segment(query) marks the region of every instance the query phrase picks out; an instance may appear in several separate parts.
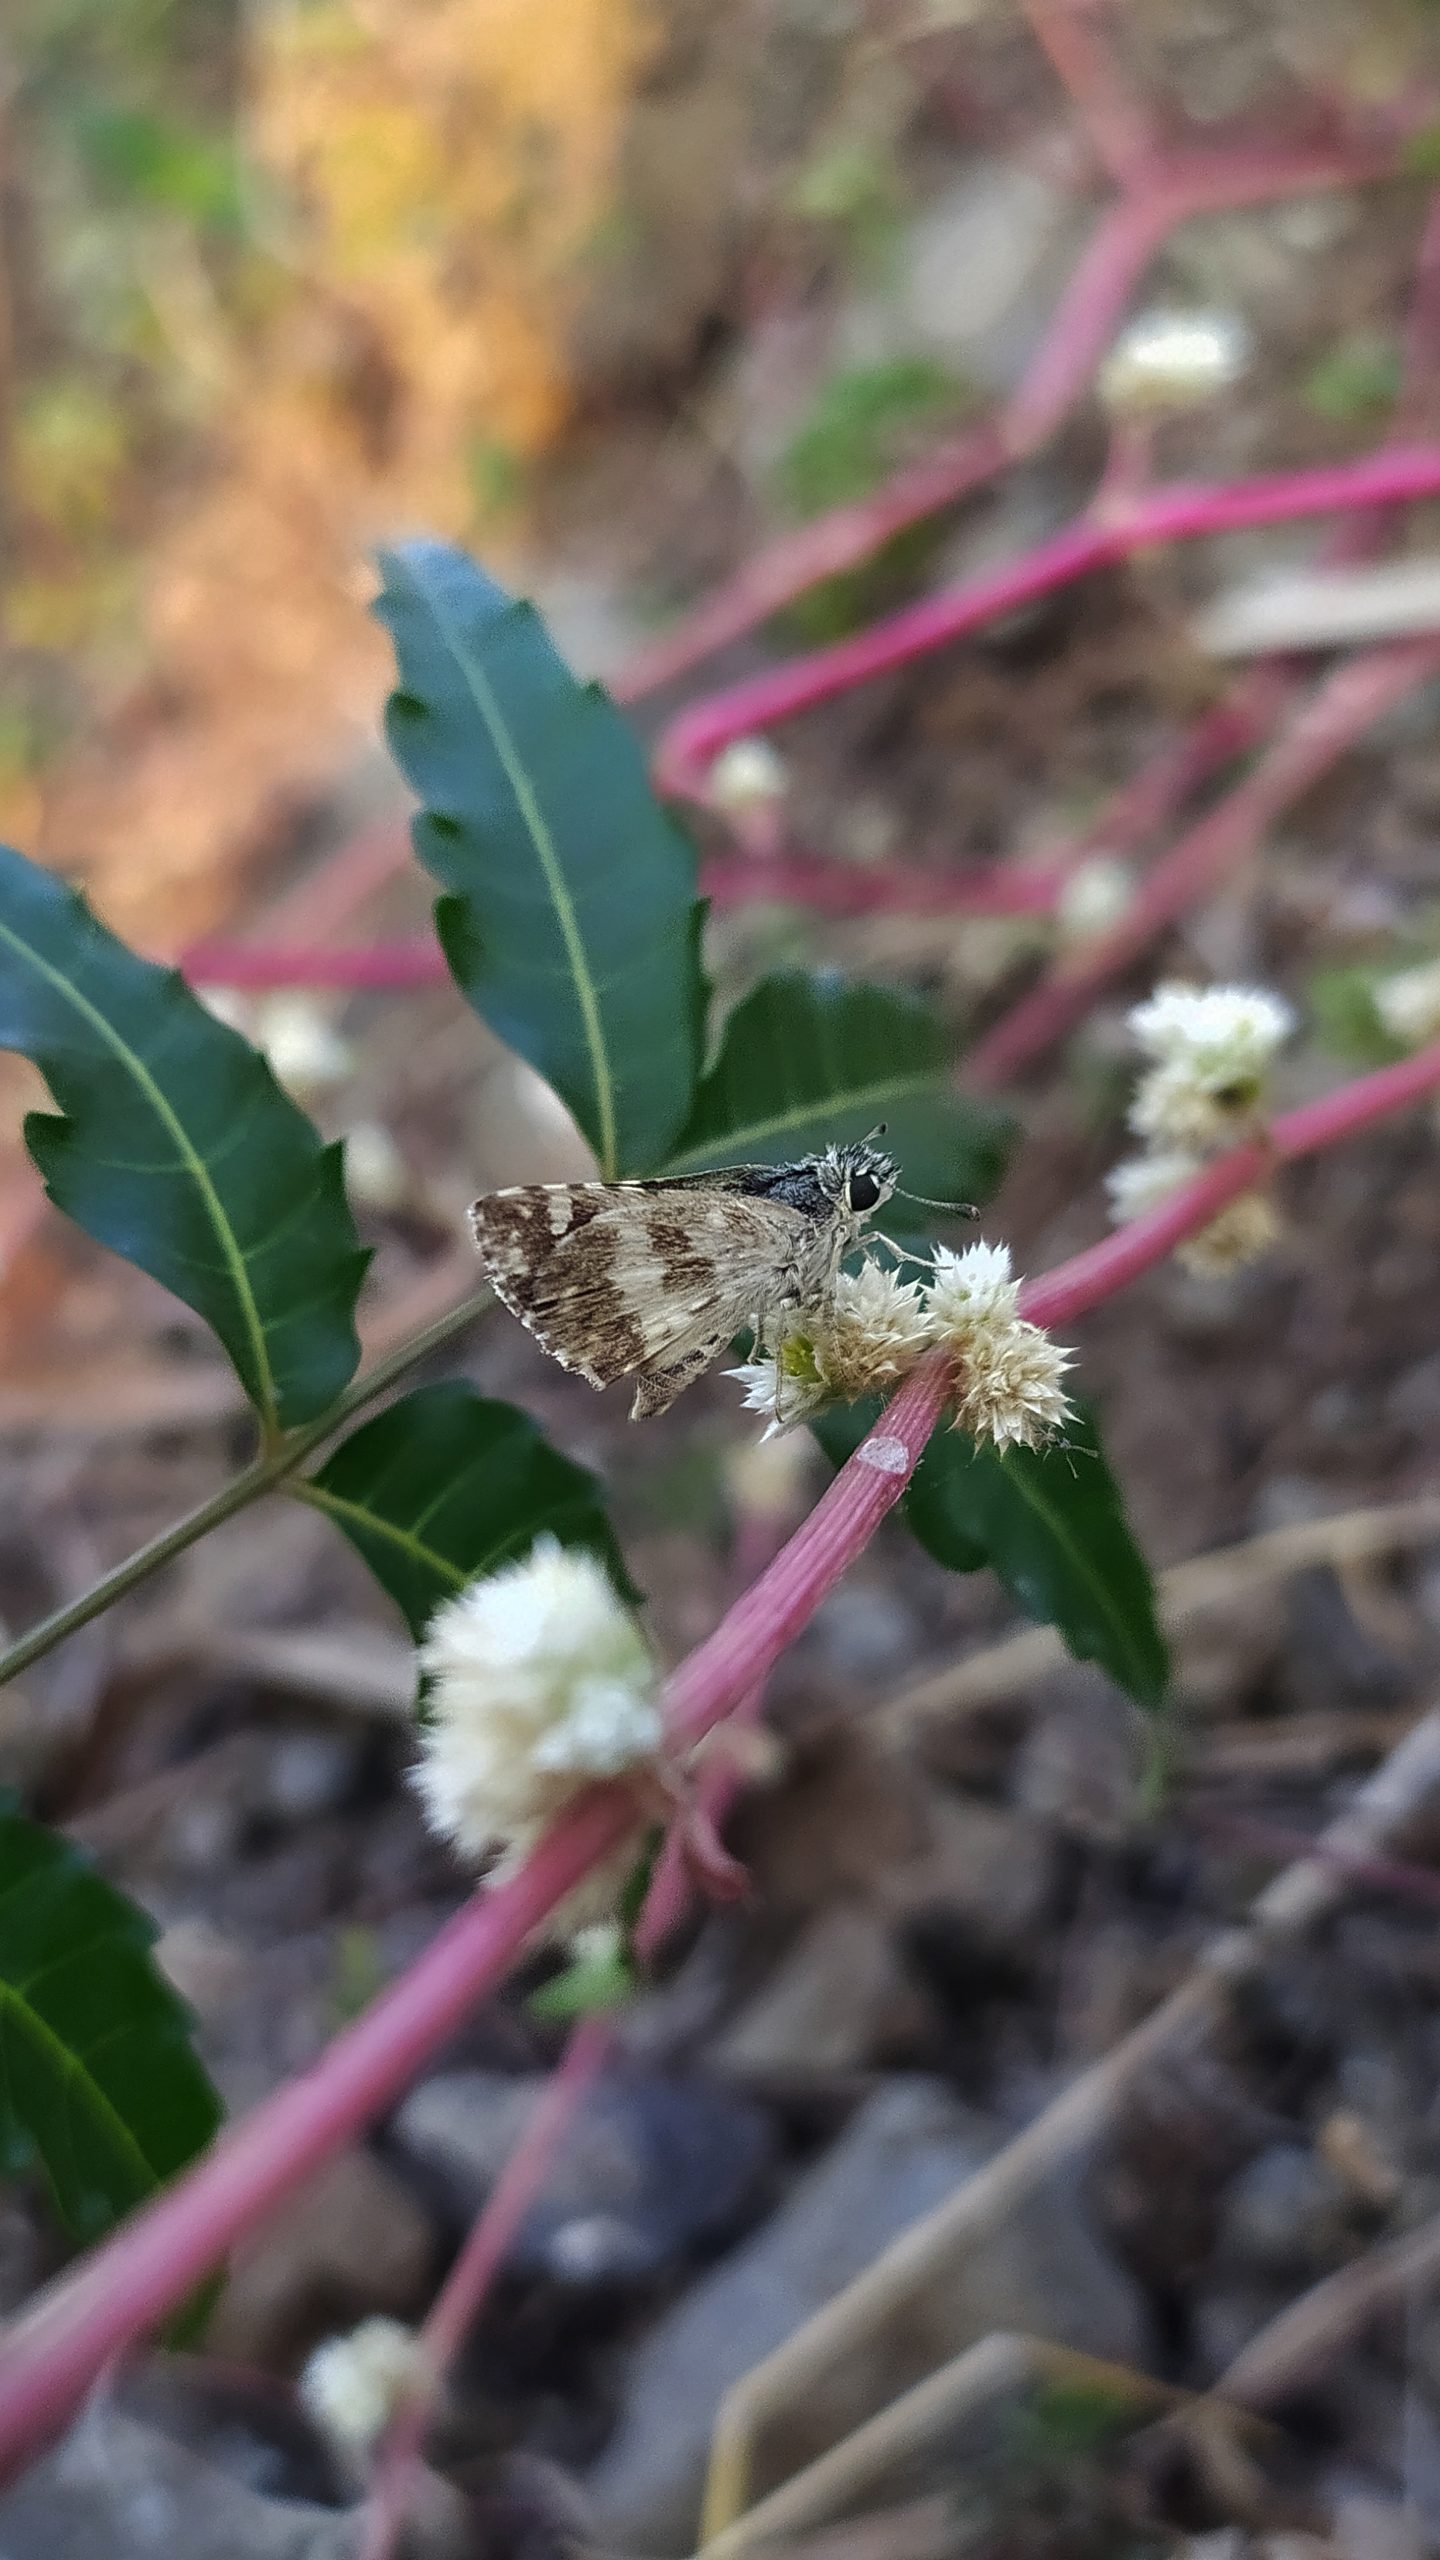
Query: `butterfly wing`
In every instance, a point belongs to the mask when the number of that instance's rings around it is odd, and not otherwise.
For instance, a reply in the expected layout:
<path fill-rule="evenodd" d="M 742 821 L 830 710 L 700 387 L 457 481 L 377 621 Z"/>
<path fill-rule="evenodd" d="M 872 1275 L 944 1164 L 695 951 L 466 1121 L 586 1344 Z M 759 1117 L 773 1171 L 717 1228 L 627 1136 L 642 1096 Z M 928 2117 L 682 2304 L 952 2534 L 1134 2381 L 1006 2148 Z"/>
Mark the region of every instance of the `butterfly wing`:
<path fill-rule="evenodd" d="M 675 1181 L 518 1187 L 488 1195 L 475 1202 L 470 1217 L 484 1266 L 498 1296 L 555 1359 L 599 1388 L 626 1374 L 642 1373 L 633 1411 L 638 1416 L 662 1410 L 775 1294 L 779 1276 L 792 1264 L 812 1223 L 787 1204 L 730 1188 L 724 1173 Z"/>

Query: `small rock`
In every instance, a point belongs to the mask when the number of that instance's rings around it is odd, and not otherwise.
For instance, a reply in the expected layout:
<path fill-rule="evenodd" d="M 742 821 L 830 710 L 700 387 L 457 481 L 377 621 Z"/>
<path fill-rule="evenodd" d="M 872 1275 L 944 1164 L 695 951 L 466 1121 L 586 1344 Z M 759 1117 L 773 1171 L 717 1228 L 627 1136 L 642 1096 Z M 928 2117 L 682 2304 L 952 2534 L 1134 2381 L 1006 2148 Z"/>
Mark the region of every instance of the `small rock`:
<path fill-rule="evenodd" d="M 270 2225 L 253 2248 L 238 2255 L 207 2332 L 207 2346 L 215 2356 L 269 2368 L 294 2364 L 321 2338 L 380 2311 L 401 2319 L 419 2312 L 428 2297 L 435 2271 L 436 2237 L 428 2218 L 396 2174 L 366 2149 L 345 2152 Z"/>
<path fill-rule="evenodd" d="M 258 1809 L 288 1824 L 309 1821 L 340 1809 L 354 1790 L 361 1748 L 355 1736 L 332 1725 L 291 1731 L 278 1736 L 267 1755 L 258 1792 Z"/>
<path fill-rule="evenodd" d="M 710 2433 L 723 2392 L 874 2261 L 900 2233 L 968 2181 L 993 2148 L 992 2128 L 936 2082 L 900 2080 L 878 2092 L 776 2216 L 660 2320 L 631 2361 L 621 2425 L 586 2483 L 601 2541 L 638 2552 L 677 2552 L 691 2549 Z M 1035 2194 L 958 2264 L 942 2262 L 932 2287 L 912 2294 L 835 2373 L 825 2372 L 785 2414 L 782 2443 L 764 2443 L 764 2480 L 797 2467 L 926 2372 L 994 2330 L 1029 2330 L 1126 2362 L 1144 2360 L 1138 2298 L 1081 2219 L 1069 2184 Z"/>
<path fill-rule="evenodd" d="M 93 2405 L 59 2447 L 0 2499 L 0 2560 L 145 2560 L 302 2560 L 354 2560 L 356 2519 L 342 2511 L 260 2495 L 167 2437 L 101 2401 Z"/>
<path fill-rule="evenodd" d="M 509 2262 L 515 2272 L 578 2287 L 647 2284 L 733 2233 L 758 2206 L 775 2151 L 769 2118 L 758 2105 L 711 2082 L 689 2082 L 643 2071 L 615 2070 L 605 2077 L 573 2120 L 540 2197 L 525 2220 Z M 514 2077 L 477 2070 L 439 2076 L 413 2091 L 394 2119 L 391 2137 L 399 2154 L 459 2225 L 469 2225 L 511 2153 L 525 2140 L 544 2081 L 539 2075 Z"/>
<path fill-rule="evenodd" d="M 1032 350 L 1076 246 L 1072 201 L 1034 171 L 1014 160 L 977 163 L 911 221 L 896 249 L 893 280 L 884 292 L 855 303 L 841 322 L 843 360 L 856 364 L 873 363 L 896 353 L 925 353 L 995 390 L 1011 387 Z"/>
<path fill-rule="evenodd" d="M 790 1949 L 765 1986 L 727 2030 L 714 2052 L 715 2066 L 728 2076 L 852 2071 L 869 2063 L 898 2009 L 908 2006 L 909 1993 L 889 1928 L 865 1906 L 840 1904 L 817 1916 Z"/>

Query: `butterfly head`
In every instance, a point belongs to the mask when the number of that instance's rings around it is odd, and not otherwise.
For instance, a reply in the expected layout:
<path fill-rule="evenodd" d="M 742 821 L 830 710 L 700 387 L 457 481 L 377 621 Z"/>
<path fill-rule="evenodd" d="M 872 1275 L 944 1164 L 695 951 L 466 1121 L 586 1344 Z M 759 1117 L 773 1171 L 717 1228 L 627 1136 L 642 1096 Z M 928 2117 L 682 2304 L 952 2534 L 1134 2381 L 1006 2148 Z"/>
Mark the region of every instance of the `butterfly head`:
<path fill-rule="evenodd" d="M 819 1187 L 843 1218 L 858 1224 L 889 1199 L 897 1184 L 898 1166 L 874 1141 L 885 1135 L 883 1123 L 861 1142 L 829 1146 L 812 1162 Z"/>

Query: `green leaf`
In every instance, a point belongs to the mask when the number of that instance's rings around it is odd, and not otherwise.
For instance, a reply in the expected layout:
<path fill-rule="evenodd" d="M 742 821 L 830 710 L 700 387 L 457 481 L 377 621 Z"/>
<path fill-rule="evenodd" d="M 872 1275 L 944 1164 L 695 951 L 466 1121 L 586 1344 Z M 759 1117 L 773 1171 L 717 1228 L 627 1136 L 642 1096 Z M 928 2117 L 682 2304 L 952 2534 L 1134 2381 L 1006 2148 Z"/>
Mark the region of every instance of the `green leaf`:
<path fill-rule="evenodd" d="M 1405 1044 L 1388 1032 L 1375 1002 L 1379 986 L 1405 964 L 1393 959 L 1388 963 L 1354 964 L 1315 973 L 1307 989 L 1307 1006 L 1315 1033 L 1322 1046 L 1339 1057 L 1370 1067 L 1391 1063 L 1407 1054 Z"/>
<path fill-rule="evenodd" d="M 1002 1453 L 942 1424 L 932 1436 L 904 1498 L 903 1511 L 917 1539 L 937 1561 L 954 1571 L 971 1572 L 989 1565 L 1028 1617 L 1054 1624 L 1074 1657 L 1093 1660 L 1143 1706 L 1155 1710 L 1162 1702 L 1169 1674 L 1168 1650 L 1157 1620 L 1152 1577 L 1130 1528 L 1092 1416 L 1082 1408 L 1076 1410 L 1064 1437 L 1035 1450 L 1014 1447 Z M 858 1444 L 879 1411 L 878 1401 L 823 1414 L 813 1427 L 827 1455 L 837 1466 Z"/>
<path fill-rule="evenodd" d="M 1078 1409 L 1063 1438 L 1033 1450 L 973 1443 L 960 1431 L 943 1430 L 932 1436 L 906 1499 L 907 1515 L 918 1539 L 939 1562 L 968 1571 L 979 1548 L 1019 1606 L 1033 1619 L 1054 1624 L 1076 1659 L 1092 1659 L 1142 1706 L 1158 1708 L 1168 1680 L 1168 1651 L 1156 1618 L 1153 1581 L 1129 1525 L 1092 1416 Z"/>
<path fill-rule="evenodd" d="M 925 1003 L 898 990 L 795 971 L 766 978 L 734 1008 L 724 1027 L 719 1055 L 700 1085 L 693 1113 L 667 1169 L 690 1171 L 730 1161 L 791 1161 L 832 1141 L 861 1137 L 882 1120 L 907 1189 L 949 1202 L 980 1202 L 993 1191 L 1003 1171 L 1013 1126 L 1005 1115 L 960 1095 L 952 1086 L 947 1036 Z M 922 1215 L 898 1201 L 891 1205 L 895 1226 L 912 1232 Z"/>
<path fill-rule="evenodd" d="M 436 908 L 437 929 L 456 984 L 493 1029 L 544 1075 L 572 1111 L 607 1178 L 654 1169 L 687 1117 L 699 1065 L 705 1005 L 692 848 L 652 795 L 638 741 L 604 692 L 571 676 L 530 604 L 510 598 L 462 553 L 438 542 L 414 542 L 380 555 L 386 584 L 376 609 L 394 637 L 400 681 L 386 714 L 390 748 L 424 806 L 412 829 L 417 856 L 448 893 Z"/>
<path fill-rule="evenodd" d="M 12 2160 L 24 2144 L 43 2167 L 58 2213 L 75 2241 L 87 2244 L 179 2171 L 210 2142 L 220 2119 L 219 2101 L 190 2046 L 188 2013 L 155 1965 L 149 1950 L 156 1932 L 147 1917 L 93 1871 L 72 1847 L 10 1810 L 0 1814 L 0 2144 Z"/>
<path fill-rule="evenodd" d="M 437 1608 L 474 1578 L 528 1551 L 538 1533 L 549 1530 L 564 1544 L 590 1548 L 606 1563 L 624 1596 L 631 1597 L 597 1481 L 587 1470 L 554 1450 L 528 1415 L 506 1403 L 484 1399 L 462 1382 L 446 1382 L 416 1389 L 350 1435 L 313 1477 L 294 1483 L 292 1490 L 335 1520 L 400 1610 L 417 1642 Z"/>
<path fill-rule="evenodd" d="M 550 2023 L 569 2023 L 583 2017 L 608 2013 L 625 2005 L 637 1988 L 637 1973 L 620 1943 L 593 1954 L 580 1954 L 532 1994 L 526 2004 L 534 2016 Z"/>
<path fill-rule="evenodd" d="M 31 1114 L 24 1135 L 51 1198 L 90 1235 L 151 1274 L 213 1326 L 267 1428 L 289 1427 L 322 1412 L 351 1377 L 359 1356 L 353 1310 L 366 1263 L 345 1199 L 339 1145 L 326 1146 L 255 1049 L 210 1014 L 177 972 L 142 960 L 103 927 L 75 891 L 10 848 L 0 846 L 0 1046 L 19 1050 L 40 1067 L 63 1116 Z"/>

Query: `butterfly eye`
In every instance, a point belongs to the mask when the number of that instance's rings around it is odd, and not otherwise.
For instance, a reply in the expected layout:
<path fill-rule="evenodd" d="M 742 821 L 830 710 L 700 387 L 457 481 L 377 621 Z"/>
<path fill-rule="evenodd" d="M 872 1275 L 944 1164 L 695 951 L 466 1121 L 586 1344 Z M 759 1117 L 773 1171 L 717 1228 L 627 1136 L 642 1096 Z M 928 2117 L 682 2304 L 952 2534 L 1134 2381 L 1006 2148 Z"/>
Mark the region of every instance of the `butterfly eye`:
<path fill-rule="evenodd" d="M 881 1196 L 881 1185 L 873 1173 L 861 1172 L 851 1175 L 848 1186 L 849 1207 L 855 1212 L 867 1212 L 876 1206 Z"/>

